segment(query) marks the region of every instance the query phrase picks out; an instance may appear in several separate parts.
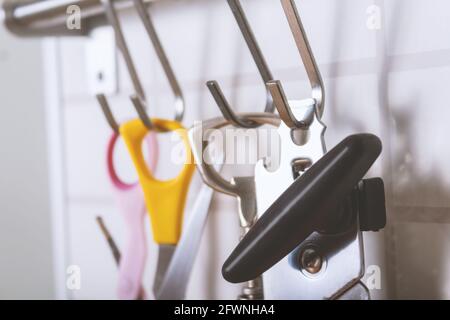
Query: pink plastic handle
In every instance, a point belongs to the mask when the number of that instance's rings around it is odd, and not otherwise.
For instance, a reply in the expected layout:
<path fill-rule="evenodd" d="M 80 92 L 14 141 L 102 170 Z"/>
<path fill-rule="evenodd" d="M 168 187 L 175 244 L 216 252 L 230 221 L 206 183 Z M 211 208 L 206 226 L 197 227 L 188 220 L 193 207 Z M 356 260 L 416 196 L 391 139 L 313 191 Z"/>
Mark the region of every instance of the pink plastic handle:
<path fill-rule="evenodd" d="M 122 253 L 119 268 L 117 295 L 119 299 L 130 300 L 140 298 L 145 299 L 145 292 L 142 286 L 142 281 L 147 255 L 147 246 L 144 220 L 146 216 L 146 211 L 143 192 L 139 183 L 129 184 L 123 182 L 118 176 L 114 166 L 114 162 L 113 158 L 115 145 L 118 140 L 119 135 L 115 133 L 111 136 L 108 146 L 107 153 L 107 163 L 108 173 L 113 187 L 115 200 L 123 217 L 127 231 L 127 235 L 126 246 Z M 158 145 L 155 133 L 149 133 L 145 139 L 149 152 L 148 164 L 152 171 L 156 169 L 158 157 Z"/>

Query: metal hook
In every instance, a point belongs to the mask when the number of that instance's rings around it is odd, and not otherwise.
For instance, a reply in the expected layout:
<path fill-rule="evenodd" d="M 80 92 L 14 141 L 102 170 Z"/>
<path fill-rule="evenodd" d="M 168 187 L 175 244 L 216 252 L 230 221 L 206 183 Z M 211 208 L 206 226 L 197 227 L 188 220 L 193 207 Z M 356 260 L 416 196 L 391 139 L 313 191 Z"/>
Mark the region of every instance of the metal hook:
<path fill-rule="evenodd" d="M 97 216 L 96 219 L 101 231 L 105 238 L 112 252 L 115 261 L 118 266 L 120 264 L 121 256 L 120 252 L 114 240 L 105 224 L 103 219 L 101 216 Z"/>
<path fill-rule="evenodd" d="M 103 112 L 108 123 L 111 128 L 115 133 L 119 134 L 119 126 L 113 115 L 110 107 L 105 95 L 103 94 L 98 94 L 97 93 L 96 98 Z"/>
<path fill-rule="evenodd" d="M 101 0 L 105 9 L 106 16 L 114 31 L 118 49 L 120 50 L 124 59 L 134 88 L 136 92 L 141 98 L 145 100 L 145 93 L 132 58 L 121 27 L 120 21 L 112 0 Z"/>
<path fill-rule="evenodd" d="M 137 95 L 131 95 L 130 98 L 139 116 L 145 127 L 152 130 L 154 129 L 154 126 L 149 117 L 146 111 L 145 105 L 141 98 Z"/>
<path fill-rule="evenodd" d="M 155 28 L 148 11 L 142 0 L 133 0 L 134 5 L 148 34 L 151 41 L 156 52 L 158 58 L 161 64 L 175 98 L 175 121 L 181 122 L 184 116 L 185 108 L 185 102 L 182 91 L 164 50 Z M 144 113 L 146 113 L 144 108 Z"/>
<path fill-rule="evenodd" d="M 170 131 L 169 129 L 165 128 L 153 123 L 147 115 L 145 106 L 145 102 L 144 102 L 136 95 L 131 95 L 130 98 L 140 118 L 144 125 L 145 126 L 151 130 L 155 130 L 159 132 L 166 132 Z"/>
<path fill-rule="evenodd" d="M 145 100 L 145 93 L 141 82 L 125 39 L 118 15 L 113 3 L 112 0 L 101 0 L 104 7 L 107 18 L 113 28 L 116 40 L 117 46 L 125 61 L 134 89 L 141 100 Z M 112 124 L 111 120 L 117 124 L 113 119 L 111 111 L 106 101 L 106 97 L 104 95 L 97 98 L 110 125 Z M 144 109 L 145 119 L 138 113 L 141 119 L 148 129 L 154 129 L 150 119 L 147 115 L 146 111 Z M 112 126 L 113 130 L 116 129 Z M 105 106 L 108 106 L 105 110 Z"/>
<path fill-rule="evenodd" d="M 305 67 L 312 90 L 312 99 L 310 102 L 316 109 L 320 119 L 324 111 L 325 92 L 322 79 L 312 51 L 295 4 L 295 0 L 280 0 L 284 10 L 291 30 L 303 63 Z M 286 97 L 284 90 L 280 81 L 268 81 L 267 87 L 271 94 L 275 105 L 280 115 L 280 118 L 284 121 L 286 125 L 292 129 L 304 128 L 309 125 L 308 121 L 299 121 L 292 112 L 288 99 Z"/>
<path fill-rule="evenodd" d="M 104 5 L 107 17 L 113 28 L 116 36 L 117 45 L 123 56 L 135 90 L 137 94 L 130 97 L 137 112 L 141 120 L 149 130 L 155 129 L 146 110 L 145 93 L 135 67 L 123 33 L 117 13 L 111 0 L 102 0 Z M 133 2 L 135 7 L 138 12 L 140 17 L 156 51 L 158 57 L 162 65 L 175 97 L 175 121 L 182 121 L 184 113 L 184 99 L 181 90 L 160 42 L 158 36 L 145 6 L 142 0 L 134 0 Z M 106 99 L 101 99 L 101 105 L 103 110 Z M 108 111 L 105 115 L 107 119 L 112 120 Z"/>
<path fill-rule="evenodd" d="M 118 46 L 123 55 L 133 83 L 137 95 L 132 95 L 130 98 L 141 120 L 149 130 L 155 129 L 146 110 L 146 103 L 145 94 L 135 68 L 121 28 L 117 13 L 111 0 L 102 0 L 104 4 L 107 17 L 114 29 L 116 36 Z M 132 0 L 136 9 L 157 54 L 175 97 L 175 120 L 181 122 L 183 118 L 185 109 L 185 101 L 180 87 L 162 46 L 147 9 L 142 0 Z"/>
<path fill-rule="evenodd" d="M 246 17 L 240 2 L 240 0 L 228 0 L 228 3 L 235 18 L 242 34 L 251 53 L 254 61 L 265 84 L 273 79 L 271 72 L 269 69 L 255 38 L 255 37 Z M 217 81 L 208 81 L 207 86 L 216 102 L 224 117 L 226 119 L 231 123 L 236 126 L 247 128 L 253 128 L 259 125 L 255 122 L 237 115 L 231 108 L 222 91 Z M 266 90 L 266 96 L 267 94 L 265 112 L 270 113 L 274 113 L 275 107 L 271 95 L 267 87 Z"/>

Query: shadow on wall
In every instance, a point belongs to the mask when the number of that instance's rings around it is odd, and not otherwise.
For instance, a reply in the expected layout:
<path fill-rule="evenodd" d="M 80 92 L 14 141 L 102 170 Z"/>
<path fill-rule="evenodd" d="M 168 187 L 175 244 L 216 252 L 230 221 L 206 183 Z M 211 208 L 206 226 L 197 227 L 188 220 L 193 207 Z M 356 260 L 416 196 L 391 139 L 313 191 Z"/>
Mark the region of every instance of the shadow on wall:
<path fill-rule="evenodd" d="M 449 210 L 445 208 L 417 207 L 399 207 L 398 203 L 409 203 L 411 198 L 414 203 L 432 203 L 449 197 L 450 189 L 442 178 L 442 168 L 436 167 L 424 169 L 418 165 L 414 158 L 417 148 L 414 139 L 420 129 L 413 126 L 413 114 L 409 112 L 400 112 L 394 110 L 416 110 L 420 107 L 417 102 L 420 95 L 427 93 L 412 91 L 408 101 L 403 102 L 404 107 L 399 105 L 393 106 L 389 100 L 391 87 L 389 76 L 392 69 L 392 59 L 389 58 L 386 46 L 385 34 L 387 27 L 384 22 L 382 30 L 377 32 L 377 56 L 378 100 L 380 119 L 380 132 L 384 147 L 381 159 L 382 165 L 382 176 L 386 185 L 386 196 L 388 212 L 388 226 L 386 230 L 386 244 L 385 251 L 387 263 L 385 268 L 387 275 L 389 298 L 427 298 L 449 298 L 445 288 L 450 286 L 445 281 L 449 281 L 446 268 L 449 263 L 447 255 L 450 229 L 447 225 L 450 221 Z M 366 132 L 365 119 L 359 119 L 337 108 L 327 108 L 333 126 L 353 132 Z M 335 15 L 334 54 L 338 54 L 341 47 L 339 40 L 345 36 L 338 22 L 346 13 L 345 2 L 334 6 Z M 338 105 L 337 88 L 338 82 L 334 81 L 327 92 L 327 105 Z M 390 38 L 393 43 L 400 37 L 399 28 L 394 24 L 389 27 Z M 401 14 L 404 1 L 395 1 L 390 13 L 394 16 Z M 339 74 L 339 63 L 331 65 L 330 71 L 333 76 Z M 376 1 L 382 10 L 384 9 L 382 1 Z M 381 16 L 385 18 L 385 10 Z"/>
<path fill-rule="evenodd" d="M 433 219 L 427 220 L 430 208 L 422 208 L 422 211 L 403 209 L 396 208 L 396 200 L 412 198 L 418 200 L 429 200 L 430 195 L 435 199 L 446 199 L 450 191 L 442 179 L 439 168 L 424 172 L 413 159 L 413 149 L 417 149 L 413 140 L 415 129 L 412 125 L 411 113 L 393 111 L 405 109 L 400 106 L 393 106 L 389 100 L 390 88 L 389 76 L 392 69 L 391 60 L 387 55 L 385 35 L 389 31 L 390 39 L 394 42 L 400 37 L 399 28 L 392 24 L 387 32 L 387 27 L 384 23 L 382 30 L 377 31 L 375 36 L 377 55 L 375 62 L 377 66 L 377 84 L 373 89 L 376 93 L 380 123 L 380 135 L 385 149 L 380 160 L 382 164 L 382 176 L 385 181 L 389 222 L 386 232 L 386 248 L 373 253 L 376 261 L 387 261 L 387 265 L 381 267 L 387 274 L 388 298 L 443 298 L 443 283 L 446 259 L 447 243 L 443 241 L 436 241 L 435 232 L 442 233 L 441 228 L 437 223 L 425 227 L 427 232 L 414 233 L 398 220 L 399 215 L 403 215 L 405 221 L 420 222 L 437 222 Z M 212 214 L 208 226 L 208 255 L 210 263 L 207 268 L 206 295 L 210 297 L 217 297 L 220 290 L 217 280 L 217 273 L 221 263 L 219 254 L 220 244 L 221 217 L 217 214 Z M 355 132 L 363 132 L 367 130 L 366 119 L 348 115 L 343 109 L 327 107 L 327 111 L 334 129 Z M 332 54 L 338 57 L 342 46 L 339 40 L 346 36 L 340 24 L 346 13 L 351 12 L 348 8 L 350 2 L 338 2 L 332 2 L 335 20 L 332 22 L 335 32 L 332 38 L 334 42 Z M 205 28 L 203 69 L 204 81 L 210 80 L 205 77 L 213 61 L 210 52 L 212 28 Z M 207 118 L 211 114 L 202 110 L 211 110 L 211 98 L 205 89 L 199 97 L 198 105 L 201 112 L 198 118 Z M 339 81 L 331 81 L 327 94 L 327 106 L 339 104 L 337 94 Z M 402 103 L 410 110 L 418 108 L 416 95 L 425 93 L 411 92 L 409 100 Z M 236 46 L 237 50 L 235 54 L 236 69 L 240 69 L 242 55 L 247 53 L 242 46 Z M 401 14 L 404 1 L 397 0 L 391 8 L 393 16 Z M 212 12 L 215 8 L 206 4 L 208 16 L 206 26 L 213 25 L 214 16 Z M 335 63 L 330 66 L 330 75 L 340 75 L 340 63 Z M 439 267 L 437 272 L 429 272 L 429 260 Z M 241 78 L 237 76 L 232 79 L 232 88 L 238 87 Z M 231 102 L 233 106 L 237 100 L 237 92 L 233 90 Z M 383 1 L 378 0 L 374 2 L 384 10 Z M 380 238 L 380 248 L 384 244 Z M 429 244 L 434 245 L 430 249 Z M 382 17 L 386 16 L 384 11 Z"/>
<path fill-rule="evenodd" d="M 388 217 L 390 224 L 387 234 L 387 249 L 389 280 L 393 290 L 391 290 L 392 298 L 417 299 L 443 298 L 444 274 L 430 272 L 432 264 L 445 273 L 445 254 L 447 250 L 445 241 L 436 241 L 435 234 L 440 229 L 440 225 L 416 225 L 418 232 L 408 233 L 408 224 L 397 223 L 398 214 L 403 214 L 404 221 L 419 222 L 432 222 L 433 218 L 429 217 L 431 207 L 419 210 L 412 208 L 398 208 L 398 203 L 405 199 L 413 199 L 417 203 L 421 203 L 432 195 L 434 199 L 446 199 L 450 193 L 439 172 L 441 168 L 436 168 L 431 172 L 418 166 L 413 157 L 416 142 L 413 140 L 417 129 L 413 127 L 413 113 L 407 112 L 399 112 L 393 110 L 416 110 L 421 107 L 417 103 L 420 94 L 427 93 L 412 91 L 408 101 L 402 103 L 407 109 L 399 105 L 394 106 L 389 102 L 390 92 L 389 74 L 392 67 L 391 60 L 387 55 L 386 44 L 384 38 L 378 38 L 378 44 L 383 54 L 380 61 L 379 88 L 379 96 L 383 134 L 383 141 L 386 147 L 383 163 L 383 175 L 387 185 Z M 402 14 L 403 1 L 396 1 L 391 15 L 396 16 Z M 389 30 L 393 44 L 401 35 L 397 28 L 393 24 Z M 422 232 L 427 229 L 432 232 Z M 429 247 L 432 242 L 433 246 Z"/>
<path fill-rule="evenodd" d="M 387 234 L 387 250 L 389 278 L 392 298 L 409 299 L 422 299 L 443 298 L 443 291 L 445 274 L 438 272 L 431 272 L 433 265 L 445 273 L 446 242 L 436 240 L 434 232 L 439 232 L 440 225 L 417 225 L 420 232 L 408 233 L 409 226 L 396 222 L 396 217 L 400 213 L 396 206 L 398 200 L 407 199 L 423 200 L 432 193 L 434 199 L 446 199 L 450 192 L 440 176 L 438 167 L 423 175 L 424 168 L 418 167 L 412 156 L 415 148 L 413 139 L 416 128 L 412 127 L 413 120 L 411 112 L 397 112 L 393 110 L 417 110 L 418 95 L 425 93 L 412 92 L 408 101 L 403 102 L 407 109 L 391 105 L 389 100 L 390 92 L 389 72 L 392 68 L 391 61 L 387 55 L 386 45 L 384 38 L 378 38 L 378 45 L 382 50 L 379 79 L 379 96 L 383 133 L 383 141 L 386 145 L 383 166 L 383 177 L 387 183 L 388 219 L 390 223 Z M 425 208 L 419 212 L 406 208 L 406 221 L 419 221 L 426 222 L 429 209 Z M 389 31 L 393 44 L 402 35 L 393 23 Z M 403 1 L 396 1 L 391 14 L 395 16 L 402 14 Z M 432 232 L 422 232 L 427 229 Z M 429 247 L 432 242 L 433 246 Z"/>
<path fill-rule="evenodd" d="M 450 229 L 448 225 L 450 221 L 449 210 L 445 208 L 435 208 L 415 206 L 403 206 L 391 205 L 392 249 L 396 259 L 393 271 L 396 282 L 396 298 L 415 299 L 449 299 L 448 289 L 449 285 L 448 264 L 449 235 Z M 392 182 L 391 203 L 396 203 L 408 199 L 413 199 L 416 203 L 430 202 L 430 196 L 434 199 L 447 199 L 450 193 L 448 186 L 442 181 L 441 168 L 434 167 L 424 175 L 423 169 L 417 166 L 413 156 L 414 142 L 411 138 L 416 130 L 410 126 L 412 117 L 409 112 L 392 115 L 395 125 L 396 148 L 392 150 L 392 163 L 391 172 L 395 174 L 396 179 Z"/>

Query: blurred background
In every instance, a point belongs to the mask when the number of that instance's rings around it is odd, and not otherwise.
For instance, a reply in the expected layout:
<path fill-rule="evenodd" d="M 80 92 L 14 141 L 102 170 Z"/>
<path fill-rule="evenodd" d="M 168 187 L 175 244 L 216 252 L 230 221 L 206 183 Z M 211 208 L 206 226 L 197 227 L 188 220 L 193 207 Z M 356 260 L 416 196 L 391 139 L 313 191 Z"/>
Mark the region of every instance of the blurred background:
<path fill-rule="evenodd" d="M 0 299 L 116 299 L 117 269 L 109 249 L 95 221 L 97 214 L 102 216 L 120 247 L 126 238 L 122 220 L 114 204 L 105 165 L 106 146 L 111 132 L 93 95 L 101 90 L 108 95 L 116 117 L 123 120 L 136 117 L 128 97 L 133 90 L 122 59 L 114 49 L 114 37 L 109 27 L 101 27 L 88 37 L 44 38 L 20 38 L 12 35 L 1 25 L 0 31 Z M 382 233 L 364 233 L 366 268 L 380 269 L 381 287 L 370 291 L 374 299 L 450 299 L 450 181 L 447 112 L 450 96 L 450 3 L 445 0 L 296 0 L 297 6 L 324 79 L 327 94 L 324 121 L 327 125 L 326 141 L 329 149 L 351 133 L 371 132 L 383 139 L 384 151 L 369 175 L 382 175 L 385 181 L 388 212 L 388 226 Z M 205 85 L 206 80 L 218 80 L 232 103 L 239 111 L 261 111 L 265 101 L 265 92 L 254 63 L 225 0 L 162 0 L 151 6 L 151 13 L 157 30 L 187 100 L 186 116 L 183 123 L 188 127 L 195 121 L 221 115 Z M 222 263 L 237 243 L 239 236 L 237 204 L 234 198 L 216 194 L 188 290 L 188 299 L 233 299 L 240 293 L 240 286 L 228 283 L 219 275 Z M 305 98 L 310 96 L 309 84 L 280 3 L 276 0 L 242 0 L 244 9 L 274 76 L 285 83 L 290 98 Z M 152 47 L 135 11 L 128 9 L 119 12 L 131 51 L 148 96 L 150 115 L 172 118 L 172 96 Z M 130 181 L 136 178 L 122 143 L 117 155 L 121 176 Z M 68 266 L 79 265 L 81 272 L 81 289 L 72 291 L 66 287 Z M 151 244 L 146 273 L 145 287 L 150 288 L 155 266 L 156 246 Z M 187 213 L 201 182 L 197 174 L 190 192 Z M 162 158 L 161 175 L 171 170 Z"/>

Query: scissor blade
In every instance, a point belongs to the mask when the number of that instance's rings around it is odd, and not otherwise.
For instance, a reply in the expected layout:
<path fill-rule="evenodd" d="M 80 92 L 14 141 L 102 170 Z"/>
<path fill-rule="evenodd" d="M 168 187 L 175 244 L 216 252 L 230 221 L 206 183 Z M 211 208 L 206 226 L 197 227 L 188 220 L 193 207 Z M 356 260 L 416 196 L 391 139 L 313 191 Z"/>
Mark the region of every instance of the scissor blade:
<path fill-rule="evenodd" d="M 210 205 L 214 191 L 208 185 L 203 185 L 193 207 L 192 213 L 188 216 L 184 230 L 166 274 L 159 292 L 156 295 L 157 299 L 164 300 L 180 300 L 184 299 L 188 282 L 199 246 L 208 214 Z"/>
<path fill-rule="evenodd" d="M 177 246 L 171 245 L 159 245 L 158 258 L 157 267 L 154 280 L 153 289 L 154 295 L 156 296 L 160 289 L 162 282 L 167 271 L 171 260 L 175 250 Z"/>

